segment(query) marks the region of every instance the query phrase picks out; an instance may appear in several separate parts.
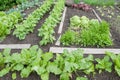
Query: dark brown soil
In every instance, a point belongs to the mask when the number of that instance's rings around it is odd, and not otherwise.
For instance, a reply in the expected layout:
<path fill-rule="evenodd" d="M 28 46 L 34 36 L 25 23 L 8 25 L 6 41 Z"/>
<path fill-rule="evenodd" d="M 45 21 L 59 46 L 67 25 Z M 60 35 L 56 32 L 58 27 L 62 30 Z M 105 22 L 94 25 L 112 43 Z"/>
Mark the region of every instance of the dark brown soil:
<path fill-rule="evenodd" d="M 25 9 L 22 13 L 26 14 L 25 15 L 24 17 L 26 17 L 32 12 L 39 7 L 37 6 L 35 6 L 28 9 Z"/>
<path fill-rule="evenodd" d="M 87 80 L 120 80 L 120 78 L 114 71 L 110 73 L 108 72 L 103 72 L 99 74 L 97 71 L 95 75 L 92 74 L 88 75 L 85 76 L 89 79 Z M 21 73 L 17 72 L 17 79 L 15 80 L 42 80 L 39 78 L 41 77 L 36 74 L 38 73 L 34 73 L 34 72 L 30 74 L 31 75 L 27 78 L 22 78 L 21 79 L 20 74 Z M 76 80 L 76 78 L 79 74 L 80 78 L 82 75 L 84 78 L 85 75 L 79 71 L 77 71 L 77 74 L 73 73 L 72 76 L 73 77 L 69 79 L 72 80 Z M 5 77 L 0 78 L 0 80 L 12 80 L 12 76 L 11 78 L 12 73 L 10 73 L 4 76 Z M 50 74 L 49 76 L 49 80 L 60 80 L 59 76 L 55 76 L 54 74 Z"/>
<path fill-rule="evenodd" d="M 20 74 L 21 73 L 17 72 L 17 79 L 15 80 L 41 80 L 40 76 L 38 76 L 36 72 L 35 74 L 34 72 L 30 74 L 31 75 L 27 78 L 22 78 L 21 79 Z M 12 76 L 11 78 L 12 73 L 10 73 L 5 76 L 1 78 L 0 79 L 1 80 L 12 80 Z M 52 74 L 50 74 L 49 80 L 59 80 L 59 76 L 56 76 Z"/>

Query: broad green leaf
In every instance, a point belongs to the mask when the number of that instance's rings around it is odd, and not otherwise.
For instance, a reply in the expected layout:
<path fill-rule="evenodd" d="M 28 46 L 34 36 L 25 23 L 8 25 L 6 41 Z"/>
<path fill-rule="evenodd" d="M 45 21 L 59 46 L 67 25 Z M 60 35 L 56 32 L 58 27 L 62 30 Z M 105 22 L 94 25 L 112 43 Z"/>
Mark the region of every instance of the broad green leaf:
<path fill-rule="evenodd" d="M 19 63 L 20 64 L 18 64 L 13 67 L 13 70 L 19 71 L 23 69 L 24 67 L 24 65 Z"/>
<path fill-rule="evenodd" d="M 95 69 L 94 70 L 94 65 L 93 63 L 90 67 L 84 70 L 84 73 L 88 74 L 93 73 L 94 73 Z"/>
<path fill-rule="evenodd" d="M 34 66 L 30 69 L 36 71 L 38 75 L 40 75 L 46 72 L 46 69 L 43 67 L 38 66 Z"/>
<path fill-rule="evenodd" d="M 86 59 L 88 61 L 94 61 L 94 59 L 93 55 L 89 55 Z"/>
<path fill-rule="evenodd" d="M 97 64 L 96 65 L 96 69 L 100 70 L 98 71 L 101 72 L 103 71 L 101 70 L 107 70 L 105 71 L 111 72 L 112 70 L 112 62 L 110 62 L 110 60 L 109 56 L 106 56 L 102 59 L 97 58 L 96 61 L 99 63 Z"/>
<path fill-rule="evenodd" d="M 38 49 L 38 45 L 35 45 L 33 46 L 29 49 L 32 55 L 37 55 L 35 54 Z"/>
<path fill-rule="evenodd" d="M 40 58 L 41 57 L 43 53 L 41 49 L 38 49 L 37 53 L 37 57 Z"/>
<path fill-rule="evenodd" d="M 41 75 L 41 79 L 44 80 L 49 80 L 49 74 L 50 73 L 46 72 L 42 74 Z"/>
<path fill-rule="evenodd" d="M 4 63 L 4 59 L 2 53 L 0 53 L 0 65 L 2 66 Z"/>
<path fill-rule="evenodd" d="M 31 65 L 34 66 L 39 65 L 41 60 L 41 58 L 39 56 L 31 62 Z"/>
<path fill-rule="evenodd" d="M 120 59 L 118 57 L 115 59 L 115 63 L 117 67 L 120 67 Z"/>
<path fill-rule="evenodd" d="M 16 73 L 12 73 L 12 79 L 15 80 L 17 78 Z"/>
<path fill-rule="evenodd" d="M 70 73 L 74 71 L 79 68 L 78 64 L 71 62 L 69 62 L 65 61 L 65 65 L 64 72 L 69 72 Z"/>
<path fill-rule="evenodd" d="M 11 49 L 7 48 L 5 50 L 4 48 L 3 55 L 6 56 L 10 56 Z"/>
<path fill-rule="evenodd" d="M 31 67 L 29 67 L 22 69 L 22 70 L 20 74 L 22 78 L 26 78 L 30 75 L 31 71 Z"/>
<path fill-rule="evenodd" d="M 111 57 L 111 58 L 115 63 L 115 60 L 117 57 L 114 53 L 108 52 L 106 52 L 107 55 Z"/>
<path fill-rule="evenodd" d="M 11 59 L 12 63 L 21 63 L 22 61 L 21 54 L 17 53 L 15 53 L 11 55 Z"/>
<path fill-rule="evenodd" d="M 4 62 L 7 63 L 12 62 L 12 60 L 11 56 L 7 56 L 5 57 L 4 58 Z"/>
<path fill-rule="evenodd" d="M 64 48 L 63 55 L 65 56 L 69 56 L 69 51 L 65 49 Z"/>
<path fill-rule="evenodd" d="M 70 80 L 69 75 L 69 73 L 62 73 L 60 76 L 60 80 Z"/>
<path fill-rule="evenodd" d="M 78 50 L 75 50 L 71 52 L 75 57 L 77 61 L 78 61 L 83 58 L 83 52 L 85 52 L 81 49 L 76 49 Z"/>
<path fill-rule="evenodd" d="M 61 72 L 61 71 L 58 67 L 58 65 L 52 62 L 49 62 L 48 67 L 47 65 L 47 70 L 50 74 L 50 72 L 55 74 L 56 75 L 60 74 Z"/>
<path fill-rule="evenodd" d="M 9 73 L 10 68 L 8 67 L 9 68 L 5 68 L 0 71 L 0 77 L 2 77 L 8 73 Z"/>
<path fill-rule="evenodd" d="M 84 77 L 77 77 L 76 80 L 88 80 L 88 78 Z"/>
<path fill-rule="evenodd" d="M 44 54 L 42 54 L 42 56 L 43 60 L 47 62 L 48 61 L 53 58 L 53 53 L 49 52 L 48 52 Z"/>
<path fill-rule="evenodd" d="M 120 77 L 120 67 L 119 69 L 116 65 L 115 68 L 115 70 Z"/>

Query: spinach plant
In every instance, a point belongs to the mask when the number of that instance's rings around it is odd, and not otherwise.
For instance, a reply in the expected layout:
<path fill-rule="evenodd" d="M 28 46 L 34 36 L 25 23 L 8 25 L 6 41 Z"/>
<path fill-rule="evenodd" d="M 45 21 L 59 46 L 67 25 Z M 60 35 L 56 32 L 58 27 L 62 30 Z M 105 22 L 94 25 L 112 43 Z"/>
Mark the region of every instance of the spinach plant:
<path fill-rule="evenodd" d="M 107 56 L 106 55 L 103 59 L 95 59 L 98 63 L 96 64 L 93 63 L 94 59 L 94 58 L 93 55 L 89 55 L 86 57 L 84 57 L 83 50 L 79 49 L 69 52 L 68 50 L 64 50 L 63 54 L 56 54 L 56 56 L 57 57 L 53 58 L 53 53 L 49 52 L 44 52 L 37 46 L 39 45 L 35 45 L 28 49 L 22 49 L 20 53 L 12 53 L 11 55 L 11 49 L 6 49 L 2 52 L 0 52 L 0 77 L 2 77 L 8 73 L 11 72 L 12 74 L 12 78 L 15 79 L 17 78 L 17 76 L 16 72 L 20 72 L 21 79 L 22 78 L 27 78 L 32 72 L 36 72 L 41 78 L 43 80 L 49 80 L 49 74 L 51 73 L 55 75 L 59 75 L 60 76 L 60 80 L 69 80 L 73 78 L 72 74 L 74 73 L 77 75 L 76 80 L 88 80 L 87 77 L 80 77 L 77 72 L 78 71 L 85 74 L 85 75 L 89 75 L 91 73 L 95 74 L 95 69 L 100 70 L 100 71 L 105 70 L 109 72 L 111 72 L 111 70 L 112 62 L 110 62 L 110 58 L 108 56 L 110 56 L 114 63 L 113 65 L 115 69 L 119 76 L 120 76 L 120 71 L 119 73 L 120 65 L 119 59 L 120 55 L 119 54 L 117 55 L 114 54 L 109 52 L 106 52 Z"/>
<path fill-rule="evenodd" d="M 96 68 L 97 69 L 99 70 L 99 73 L 101 73 L 103 69 L 104 70 L 110 72 L 112 71 L 112 62 L 110 62 L 110 57 L 108 56 L 106 56 L 102 59 L 97 58 L 96 61 L 97 61 Z"/>
<path fill-rule="evenodd" d="M 114 66 L 114 68 L 118 75 L 120 76 L 120 54 L 116 55 L 116 54 L 110 52 L 106 52 L 107 55 L 110 56 L 111 60 L 112 59 Z"/>
<path fill-rule="evenodd" d="M 87 78 L 83 77 L 77 77 L 76 80 L 89 80 Z"/>

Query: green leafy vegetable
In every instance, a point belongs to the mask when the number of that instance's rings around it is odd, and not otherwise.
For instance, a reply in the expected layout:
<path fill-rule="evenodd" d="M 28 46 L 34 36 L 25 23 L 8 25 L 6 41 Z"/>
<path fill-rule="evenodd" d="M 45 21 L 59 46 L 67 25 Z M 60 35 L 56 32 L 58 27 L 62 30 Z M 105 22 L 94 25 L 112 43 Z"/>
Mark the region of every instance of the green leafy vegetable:
<path fill-rule="evenodd" d="M 64 46 L 65 45 L 68 46 L 74 43 L 76 34 L 75 32 L 71 30 L 67 30 L 62 36 L 60 40 Z"/>
<path fill-rule="evenodd" d="M 114 64 L 114 68 L 118 75 L 120 76 L 120 54 L 116 55 L 115 54 L 110 52 L 106 52 L 107 55 L 110 56 L 110 57 L 112 60 Z"/>
<path fill-rule="evenodd" d="M 15 80 L 17 78 L 16 73 L 12 73 L 12 79 Z"/>
<path fill-rule="evenodd" d="M 53 43 L 54 39 L 55 41 L 55 36 L 52 35 L 55 33 L 54 29 L 57 25 L 57 22 L 58 24 L 61 19 L 61 14 L 65 5 L 64 6 L 65 0 L 58 0 L 55 5 L 53 9 L 50 14 L 50 15 L 45 21 L 41 27 L 42 28 L 38 29 L 39 33 L 38 36 L 39 36 L 43 39 L 39 42 L 41 46 L 42 45 L 45 45 L 49 43 Z"/>
<path fill-rule="evenodd" d="M 20 40 L 25 39 L 26 35 L 30 33 L 31 32 L 33 32 L 34 28 L 38 22 L 43 16 L 47 11 L 49 11 L 53 3 L 53 0 L 45 0 L 43 4 L 37 9 L 28 16 L 23 22 L 23 23 L 16 25 L 16 28 L 14 32 L 13 31 L 13 35 L 14 35 L 20 39 Z"/>
<path fill-rule="evenodd" d="M 97 58 L 96 61 L 99 63 L 96 65 L 96 69 L 100 70 L 99 71 L 100 74 L 102 71 L 103 70 L 107 70 L 105 71 L 111 72 L 112 70 L 112 62 L 110 62 L 110 58 L 107 56 L 106 56 L 102 59 Z"/>
<path fill-rule="evenodd" d="M 6 36 L 11 33 L 11 29 L 13 29 L 16 23 L 17 24 L 22 18 L 21 14 L 18 10 L 18 12 L 14 12 L 10 14 L 8 14 L 8 15 L 3 12 L 0 12 L 1 13 L 0 22 L 0 40 L 1 42 L 4 38 L 5 39 Z M 3 16 L 2 17 L 2 15 L 3 15 Z"/>
<path fill-rule="evenodd" d="M 83 77 L 77 77 L 76 80 L 89 80 L 87 78 Z"/>
<path fill-rule="evenodd" d="M 70 27 L 71 25 L 70 29 L 69 29 L 61 36 L 61 40 L 60 40 L 63 45 L 65 46 L 74 45 L 72 44 L 76 45 L 80 45 L 85 47 L 88 46 L 104 47 L 113 45 L 112 38 L 111 40 L 110 33 L 109 24 L 107 22 L 103 21 L 100 24 L 97 19 L 95 19 L 89 20 L 87 17 L 83 16 L 81 18 L 77 16 L 73 16 L 70 20 Z M 77 27 L 79 28 L 74 28 Z M 78 20 L 79 18 L 79 22 Z"/>

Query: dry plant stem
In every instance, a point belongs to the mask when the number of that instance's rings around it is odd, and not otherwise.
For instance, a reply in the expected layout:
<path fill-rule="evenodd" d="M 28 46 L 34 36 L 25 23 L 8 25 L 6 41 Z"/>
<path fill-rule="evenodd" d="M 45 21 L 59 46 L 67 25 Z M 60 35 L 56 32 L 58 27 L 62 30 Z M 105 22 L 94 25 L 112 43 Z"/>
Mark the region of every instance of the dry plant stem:
<path fill-rule="evenodd" d="M 99 16 L 93 8 L 92 10 L 93 12 L 98 19 L 100 23 L 101 22 L 102 22 L 101 18 Z"/>
<path fill-rule="evenodd" d="M 115 7 L 120 13 L 120 9 L 116 6 Z"/>

